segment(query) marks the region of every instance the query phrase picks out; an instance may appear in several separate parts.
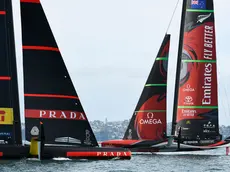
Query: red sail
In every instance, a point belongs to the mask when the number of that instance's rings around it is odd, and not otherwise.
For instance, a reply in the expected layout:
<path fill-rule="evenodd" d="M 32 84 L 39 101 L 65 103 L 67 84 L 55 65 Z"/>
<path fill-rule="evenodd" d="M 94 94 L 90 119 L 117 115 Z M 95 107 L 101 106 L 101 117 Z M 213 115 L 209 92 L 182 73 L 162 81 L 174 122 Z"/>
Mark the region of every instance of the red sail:
<path fill-rule="evenodd" d="M 166 35 L 163 41 L 155 62 L 152 68 L 149 76 L 146 83 L 143 91 L 138 102 L 133 116 L 128 127 L 125 134 L 124 139 L 149 140 L 160 140 L 165 139 L 166 133 L 166 101 L 167 79 L 167 75 L 168 57 L 170 42 L 170 35 Z"/>
<path fill-rule="evenodd" d="M 160 143 L 166 139 L 166 99 L 167 81 L 168 59 L 169 50 L 170 42 L 170 35 L 166 34 L 159 51 L 157 57 L 151 70 L 148 78 L 142 93 L 136 107 L 133 115 L 124 136 L 123 140 L 106 141 L 102 143 L 102 146 L 106 146 L 127 147 L 131 145 L 135 147 L 150 147 L 153 145 Z"/>
<path fill-rule="evenodd" d="M 203 0 L 201 5 L 193 5 L 191 0 L 187 0 L 187 7 L 185 16 L 185 20 L 183 44 L 183 50 L 181 55 L 180 78 L 180 85 L 178 93 L 178 106 L 176 120 L 177 124 L 176 135 L 177 135 L 180 127 L 182 131 L 181 136 L 185 143 L 203 145 L 203 143 L 207 144 L 214 143 L 220 140 L 218 125 L 218 111 L 217 88 L 216 53 L 215 32 L 214 17 L 213 2 Z"/>

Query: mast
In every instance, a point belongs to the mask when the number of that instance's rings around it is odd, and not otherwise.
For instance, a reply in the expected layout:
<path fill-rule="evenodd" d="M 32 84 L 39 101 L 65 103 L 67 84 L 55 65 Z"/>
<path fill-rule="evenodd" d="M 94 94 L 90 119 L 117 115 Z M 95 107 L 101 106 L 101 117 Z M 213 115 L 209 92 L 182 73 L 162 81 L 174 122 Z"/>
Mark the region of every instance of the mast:
<path fill-rule="evenodd" d="M 18 94 L 17 71 L 16 61 L 15 48 L 14 37 L 13 18 L 12 5 L 11 0 L 7 0 L 3 1 L 0 1 L 0 35 L 1 33 L 0 46 L 1 47 L 0 54 L 1 58 L 0 59 L 0 106 L 0 136 L 1 144 L 13 145 L 15 144 L 22 145 L 21 134 L 21 124 L 20 120 L 19 101 Z"/>
<path fill-rule="evenodd" d="M 180 33 L 179 38 L 178 55 L 177 59 L 176 74 L 175 83 L 174 100 L 173 112 L 172 119 L 172 128 L 171 135 L 173 135 L 175 134 L 176 122 L 177 111 L 178 101 L 178 95 L 180 80 L 181 62 L 181 56 L 183 48 L 183 40 L 184 34 L 185 16 L 186 12 L 187 0 L 183 0 L 182 10 L 181 19 Z"/>
<path fill-rule="evenodd" d="M 22 144 L 21 129 L 20 109 L 19 104 L 18 82 L 17 71 L 16 55 L 15 50 L 14 28 L 13 15 L 12 4 L 12 0 L 8 0 L 8 3 L 6 4 L 7 12 L 8 10 L 8 15 L 6 15 L 8 23 L 8 35 L 7 33 L 8 39 L 8 45 L 9 51 L 8 51 L 10 66 L 10 71 L 12 78 L 11 91 L 13 112 L 14 114 L 14 119 L 13 123 L 14 127 L 14 131 L 15 135 L 14 134 L 16 144 Z"/>

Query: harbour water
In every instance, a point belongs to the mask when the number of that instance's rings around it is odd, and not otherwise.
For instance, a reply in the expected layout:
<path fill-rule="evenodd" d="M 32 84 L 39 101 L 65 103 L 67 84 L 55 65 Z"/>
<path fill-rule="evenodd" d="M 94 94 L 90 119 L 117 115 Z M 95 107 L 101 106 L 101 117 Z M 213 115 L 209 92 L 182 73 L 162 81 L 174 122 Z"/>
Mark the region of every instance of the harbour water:
<path fill-rule="evenodd" d="M 0 172 L 155 172 L 153 171 L 160 172 L 217 172 L 215 171 L 224 172 L 230 172 L 230 155 L 228 156 L 225 155 L 225 149 L 218 149 L 220 150 L 215 150 L 199 152 L 187 153 L 164 153 L 156 155 L 147 154 L 137 155 L 133 155 L 132 160 L 109 160 L 99 161 L 77 160 L 71 160 L 60 158 L 50 161 L 44 161 L 42 162 L 29 159 L 30 160 L 26 159 L 18 161 L 8 161 L 0 160 Z"/>

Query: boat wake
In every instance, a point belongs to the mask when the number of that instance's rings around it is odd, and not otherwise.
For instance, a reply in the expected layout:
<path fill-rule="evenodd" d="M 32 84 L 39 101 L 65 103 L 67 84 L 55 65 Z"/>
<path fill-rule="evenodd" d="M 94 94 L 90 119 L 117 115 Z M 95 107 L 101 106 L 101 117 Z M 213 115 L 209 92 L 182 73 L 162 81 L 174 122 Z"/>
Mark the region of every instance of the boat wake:
<path fill-rule="evenodd" d="M 211 150 L 195 151 L 189 152 L 191 151 L 187 152 L 186 151 L 184 152 L 157 152 L 154 154 L 159 155 L 201 155 L 216 156 L 224 156 L 222 155 L 226 156 L 225 151 L 225 149 L 219 149 L 218 151 L 216 150 Z"/>
<path fill-rule="evenodd" d="M 60 157 L 56 157 L 58 158 L 53 158 L 53 160 L 58 161 L 71 161 L 71 159 L 70 158 Z"/>

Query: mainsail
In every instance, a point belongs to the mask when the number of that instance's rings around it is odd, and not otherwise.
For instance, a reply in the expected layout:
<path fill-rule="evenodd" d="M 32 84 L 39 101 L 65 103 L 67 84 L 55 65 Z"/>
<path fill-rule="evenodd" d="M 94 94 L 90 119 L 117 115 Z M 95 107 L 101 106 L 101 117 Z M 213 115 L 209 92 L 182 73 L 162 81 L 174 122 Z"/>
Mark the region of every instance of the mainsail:
<path fill-rule="evenodd" d="M 14 35 L 12 7 L 11 0 L 2 0 L 0 3 L 0 44 L 1 49 L 0 50 L 0 57 L 1 55 L 0 62 L 0 103 L 0 144 L 9 145 L 22 145 L 21 133 L 21 129 L 20 114 L 19 107 L 18 88 L 17 75 L 16 58 L 15 54 Z"/>
<path fill-rule="evenodd" d="M 30 141 L 32 136 L 39 133 L 40 122 L 43 122 L 45 137 L 45 144 L 57 144 L 87 146 L 98 146 L 98 144 L 95 137 L 74 87 L 54 37 L 39 0 L 21 0 L 21 10 L 22 32 L 23 54 L 24 82 L 25 114 L 26 136 L 26 140 Z"/>
<path fill-rule="evenodd" d="M 173 123 L 177 125 L 173 130 L 175 135 L 178 136 L 179 131 L 181 130 L 181 136 L 180 134 L 181 143 L 200 146 L 213 144 L 221 140 L 221 135 L 219 134 L 218 111 L 217 88 L 217 76 L 216 53 L 215 27 L 213 1 L 211 0 L 186 0 L 184 3 L 182 18 L 181 37 L 180 42 L 181 47 L 178 53 L 177 77 L 176 84 L 174 114 L 174 119 Z"/>
<path fill-rule="evenodd" d="M 133 115 L 124 136 L 123 140 L 161 140 L 166 138 L 166 101 L 167 81 L 168 59 L 169 50 L 170 42 L 170 35 L 166 34 L 163 41 L 152 68 L 144 88 L 136 107 Z"/>

